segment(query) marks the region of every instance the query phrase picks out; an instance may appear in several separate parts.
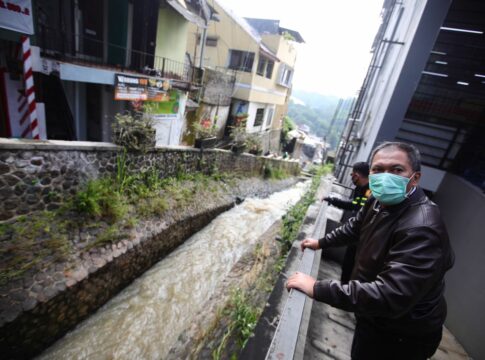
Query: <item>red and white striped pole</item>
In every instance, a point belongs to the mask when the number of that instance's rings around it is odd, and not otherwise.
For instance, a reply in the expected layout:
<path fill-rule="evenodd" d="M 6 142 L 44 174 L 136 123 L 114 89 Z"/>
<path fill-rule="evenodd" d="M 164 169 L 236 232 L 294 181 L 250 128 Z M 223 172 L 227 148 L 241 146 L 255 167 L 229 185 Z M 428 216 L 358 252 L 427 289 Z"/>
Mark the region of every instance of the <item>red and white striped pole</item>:
<path fill-rule="evenodd" d="M 29 37 L 25 36 L 22 36 L 21 41 L 22 41 L 23 59 L 24 78 L 25 86 L 25 95 L 27 99 L 28 103 L 28 114 L 30 121 L 30 126 L 28 126 L 22 134 L 22 138 L 26 138 L 30 131 L 32 139 L 40 139 L 39 132 L 39 128 L 36 108 L 35 93 L 34 83 L 33 79 L 32 60 L 30 41 Z"/>

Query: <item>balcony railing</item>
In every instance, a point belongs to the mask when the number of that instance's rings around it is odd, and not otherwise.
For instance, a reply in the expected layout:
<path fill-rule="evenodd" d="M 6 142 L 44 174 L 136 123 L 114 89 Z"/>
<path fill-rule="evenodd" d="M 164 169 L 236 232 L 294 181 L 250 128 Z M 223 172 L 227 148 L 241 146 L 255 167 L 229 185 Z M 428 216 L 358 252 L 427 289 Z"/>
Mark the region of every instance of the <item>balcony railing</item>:
<path fill-rule="evenodd" d="M 42 27 L 38 33 L 37 41 L 36 45 L 40 48 L 42 56 L 57 59 L 62 61 L 106 68 L 113 68 L 119 71 L 131 71 L 152 76 L 177 80 L 190 84 L 194 84 L 198 85 L 202 83 L 202 69 L 191 65 L 137 50 L 130 49 L 111 43 L 102 41 L 88 36 L 84 36 L 60 32 L 56 29 L 46 27 Z"/>

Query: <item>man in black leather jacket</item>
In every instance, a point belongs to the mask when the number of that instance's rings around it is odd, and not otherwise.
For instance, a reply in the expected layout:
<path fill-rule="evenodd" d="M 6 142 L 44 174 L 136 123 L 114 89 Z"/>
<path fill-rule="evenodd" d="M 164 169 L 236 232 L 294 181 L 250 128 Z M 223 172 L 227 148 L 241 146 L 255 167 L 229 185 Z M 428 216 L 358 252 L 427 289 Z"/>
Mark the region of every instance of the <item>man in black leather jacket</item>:
<path fill-rule="evenodd" d="M 426 360 L 435 352 L 441 339 L 442 326 L 446 317 L 446 305 L 444 297 L 444 275 L 453 265 L 454 257 L 445 227 L 441 219 L 438 207 L 428 199 L 418 184 L 420 177 L 420 154 L 414 146 L 403 143 L 388 142 L 377 147 L 371 155 L 370 186 L 372 197 L 353 219 L 321 239 L 306 239 L 301 242 L 302 251 L 306 248 L 315 249 L 357 243 L 356 262 L 348 285 L 336 280 L 316 280 L 306 274 L 296 273 L 288 279 L 287 287 L 299 289 L 314 299 L 348 311 L 356 312 L 356 327 L 351 351 L 353 360 L 381 359 Z"/>
<path fill-rule="evenodd" d="M 351 174 L 351 179 L 356 188 L 352 191 L 351 200 L 345 200 L 332 197 L 326 197 L 323 199 L 331 205 L 344 210 L 341 222 L 343 223 L 347 221 L 357 213 L 365 204 L 370 196 L 368 175 L 369 177 L 369 165 L 365 162 L 356 162 L 353 166 Z M 340 279 L 343 284 L 348 283 L 354 265 L 354 261 L 356 253 L 356 244 L 349 244 L 346 249 L 342 263 L 342 270 Z"/>

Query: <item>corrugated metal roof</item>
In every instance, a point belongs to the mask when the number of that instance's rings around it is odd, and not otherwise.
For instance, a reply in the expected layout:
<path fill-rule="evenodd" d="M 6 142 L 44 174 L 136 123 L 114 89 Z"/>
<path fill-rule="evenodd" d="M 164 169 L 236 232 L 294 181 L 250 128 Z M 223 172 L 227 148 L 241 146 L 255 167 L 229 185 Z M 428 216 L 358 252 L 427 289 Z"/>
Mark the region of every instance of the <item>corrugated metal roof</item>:
<path fill-rule="evenodd" d="M 187 20 L 190 22 L 195 23 L 197 26 L 202 27 L 206 27 L 206 25 L 204 19 L 187 9 L 187 7 L 184 0 L 166 0 L 169 5 L 180 14 Z"/>

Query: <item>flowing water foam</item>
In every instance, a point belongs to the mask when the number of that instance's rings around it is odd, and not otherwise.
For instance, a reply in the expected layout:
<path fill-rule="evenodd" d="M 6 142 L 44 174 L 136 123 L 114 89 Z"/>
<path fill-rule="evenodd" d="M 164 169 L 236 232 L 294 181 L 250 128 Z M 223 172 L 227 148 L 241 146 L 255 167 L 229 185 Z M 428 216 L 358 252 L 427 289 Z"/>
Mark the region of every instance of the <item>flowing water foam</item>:
<path fill-rule="evenodd" d="M 180 334 L 188 327 L 199 312 L 203 311 L 202 305 L 212 295 L 216 287 L 229 273 L 231 269 L 245 252 L 252 248 L 259 237 L 293 205 L 298 201 L 308 187 L 308 183 L 300 183 L 290 189 L 276 193 L 265 199 L 249 198 L 241 204 L 219 216 L 145 273 L 86 320 L 40 355 L 40 359 L 163 359 Z"/>

